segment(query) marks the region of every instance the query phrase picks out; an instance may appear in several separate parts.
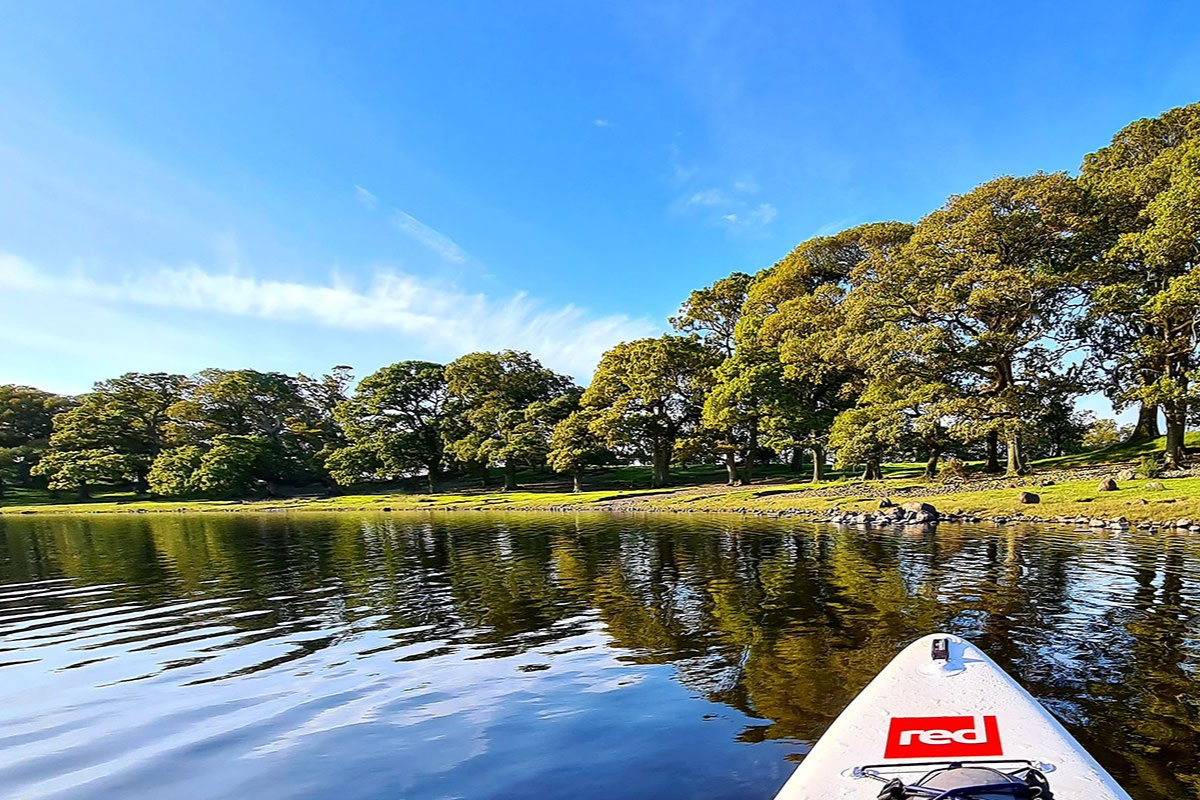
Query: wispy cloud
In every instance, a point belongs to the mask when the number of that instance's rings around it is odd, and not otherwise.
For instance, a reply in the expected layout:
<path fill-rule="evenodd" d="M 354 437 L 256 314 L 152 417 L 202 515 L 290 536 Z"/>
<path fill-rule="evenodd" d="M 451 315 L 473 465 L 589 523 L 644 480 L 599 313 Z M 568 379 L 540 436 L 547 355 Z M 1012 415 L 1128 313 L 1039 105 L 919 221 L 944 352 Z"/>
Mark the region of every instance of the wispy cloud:
<path fill-rule="evenodd" d="M 108 307 L 126 305 L 179 309 L 269 320 L 308 323 L 336 329 L 392 331 L 411 337 L 426 350 L 451 358 L 472 350 L 506 348 L 529 350 L 546 363 L 586 381 L 602 353 L 617 342 L 651 334 L 658 328 L 647 320 L 620 315 L 595 316 L 575 304 L 555 307 L 522 292 L 505 298 L 494 298 L 396 272 L 378 272 L 364 289 L 342 282 L 318 283 L 272 280 L 228 272 L 215 272 L 193 265 L 101 278 L 81 272 L 52 272 L 14 256 L 0 254 L 0 288 L 14 300 L 19 292 L 69 298 Z"/>
<path fill-rule="evenodd" d="M 777 216 L 777 210 L 771 203 L 762 203 L 757 206 L 748 210 L 723 214 L 721 219 L 726 223 L 735 227 L 763 227 L 769 225 Z"/>
<path fill-rule="evenodd" d="M 669 162 L 675 182 L 678 184 L 684 184 L 690 181 L 696 174 L 698 170 L 695 165 L 684 162 L 682 152 L 680 148 L 676 143 L 672 142 L 668 147 Z"/>
<path fill-rule="evenodd" d="M 378 208 L 379 204 L 378 198 L 369 190 L 356 184 L 354 187 L 355 198 L 358 203 L 369 210 L 374 211 Z"/>
<path fill-rule="evenodd" d="M 609 120 L 602 118 L 597 118 L 592 121 L 593 126 L 600 128 L 609 128 L 614 127 L 614 123 Z"/>
<path fill-rule="evenodd" d="M 753 176 L 745 175 L 734 181 L 733 186 L 734 190 L 739 193 L 752 195 L 757 194 L 760 189 L 759 185 Z"/>
<path fill-rule="evenodd" d="M 467 258 L 466 254 L 450 237 L 423 223 L 403 210 L 393 209 L 391 224 L 395 229 L 415 240 L 448 262 L 457 263 L 464 263 Z"/>
<path fill-rule="evenodd" d="M 711 188 L 693 193 L 686 201 L 686 205 L 697 206 L 727 206 L 734 203 L 733 199 L 720 189 L 714 188 Z"/>
<path fill-rule="evenodd" d="M 727 189 L 714 186 L 690 192 L 677 199 L 673 206 L 676 211 L 691 211 L 707 221 L 730 230 L 747 230 L 767 227 L 776 219 L 778 212 L 775 206 L 768 202 L 754 202 L 749 198 L 761 190 L 752 176 L 744 175 L 732 182 L 731 188 Z"/>

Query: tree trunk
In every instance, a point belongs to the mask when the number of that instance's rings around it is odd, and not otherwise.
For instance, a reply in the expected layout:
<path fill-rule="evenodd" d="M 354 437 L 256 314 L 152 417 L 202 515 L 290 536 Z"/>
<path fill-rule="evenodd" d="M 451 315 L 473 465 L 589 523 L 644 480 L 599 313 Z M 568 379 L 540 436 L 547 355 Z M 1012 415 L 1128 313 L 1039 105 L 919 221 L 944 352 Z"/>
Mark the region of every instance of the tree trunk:
<path fill-rule="evenodd" d="M 738 478 L 738 474 L 736 464 L 736 453 L 731 449 L 726 451 L 724 458 L 727 475 L 727 485 L 730 486 L 736 485 Z"/>
<path fill-rule="evenodd" d="M 505 462 L 504 473 L 504 487 L 505 491 L 510 491 L 518 488 L 516 476 L 516 463 L 510 460 Z"/>
<path fill-rule="evenodd" d="M 89 487 L 86 482 L 81 482 L 78 487 L 77 492 L 77 498 L 82 501 L 91 499 L 90 494 Z"/>
<path fill-rule="evenodd" d="M 488 488 L 490 480 L 488 464 L 482 463 L 477 465 L 476 470 L 480 480 L 480 484 L 481 488 Z"/>
<path fill-rule="evenodd" d="M 998 458 L 999 444 L 998 432 L 992 431 L 987 435 L 986 442 L 986 460 L 984 468 L 984 472 L 989 473 L 1000 473 L 1000 467 Z"/>
<path fill-rule="evenodd" d="M 1184 464 L 1186 452 L 1184 441 L 1186 430 L 1186 407 L 1183 403 L 1164 404 L 1163 411 L 1166 423 L 1166 437 L 1165 458 L 1168 465 L 1177 468 Z"/>
<path fill-rule="evenodd" d="M 1019 435 L 1013 434 L 1006 438 L 1007 460 L 1007 475 L 1022 475 L 1026 473 L 1026 463 Z"/>
<path fill-rule="evenodd" d="M 1159 425 L 1159 409 L 1157 404 L 1143 402 L 1140 406 L 1138 419 L 1126 442 L 1132 444 L 1159 438 L 1162 434 Z"/>
<path fill-rule="evenodd" d="M 924 477 L 928 480 L 934 480 L 937 476 L 941 451 L 941 445 L 934 444 L 930 446 L 928 457 L 925 469 Z"/>
<path fill-rule="evenodd" d="M 803 454 L 803 449 L 799 447 L 793 447 L 789 467 L 789 471 L 792 473 L 798 473 L 802 470 Z"/>
<path fill-rule="evenodd" d="M 864 467 L 864 471 L 862 476 L 862 480 L 882 480 L 882 474 L 879 462 L 877 458 L 869 458 Z"/>
<path fill-rule="evenodd" d="M 813 457 L 813 483 L 819 483 L 823 481 L 825 476 L 824 472 L 825 462 L 824 464 L 825 456 L 823 445 L 815 444 L 810 447 Z"/>
<path fill-rule="evenodd" d="M 671 448 L 667 443 L 655 443 L 653 454 L 652 488 L 660 488 L 665 487 L 669 484 L 670 478 L 669 470 L 671 453 Z"/>
<path fill-rule="evenodd" d="M 581 482 L 581 469 L 577 467 L 572 471 L 573 485 L 573 492 L 578 493 L 582 491 Z"/>
<path fill-rule="evenodd" d="M 440 472 L 438 463 L 433 463 L 427 466 L 427 477 L 428 489 L 431 494 L 437 492 L 440 484 Z"/>
<path fill-rule="evenodd" d="M 750 426 L 749 439 L 743 466 L 742 484 L 747 485 L 751 484 L 753 480 L 753 473 L 758 446 L 758 439 L 757 422 L 752 420 Z"/>

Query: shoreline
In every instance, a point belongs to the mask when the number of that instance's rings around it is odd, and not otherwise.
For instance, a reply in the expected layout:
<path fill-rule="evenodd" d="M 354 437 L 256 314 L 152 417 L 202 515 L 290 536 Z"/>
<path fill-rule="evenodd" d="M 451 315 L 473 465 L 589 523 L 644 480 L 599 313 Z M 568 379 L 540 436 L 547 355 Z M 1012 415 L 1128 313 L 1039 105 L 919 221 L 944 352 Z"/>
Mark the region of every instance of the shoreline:
<path fill-rule="evenodd" d="M 1091 474 L 1084 480 L 1057 481 L 1040 476 L 1014 480 L 992 479 L 967 486 L 890 479 L 882 482 L 839 482 L 819 486 L 766 482 L 749 486 L 696 486 L 673 489 L 588 491 L 583 493 L 522 491 L 482 493 L 343 495 L 334 497 L 260 500 L 203 500 L 180 501 L 128 498 L 57 504 L 0 506 L 0 517 L 156 513 L 397 513 L 419 511 L 469 512 L 634 513 L 667 514 L 722 513 L 771 518 L 783 518 L 867 528 L 964 523 L 1071 525 L 1086 529 L 1200 530 L 1200 477 L 1177 477 L 1154 480 L 1123 479 L 1115 490 L 1101 491 Z M 1036 503 L 1020 502 L 1027 493 L 1036 493 Z"/>

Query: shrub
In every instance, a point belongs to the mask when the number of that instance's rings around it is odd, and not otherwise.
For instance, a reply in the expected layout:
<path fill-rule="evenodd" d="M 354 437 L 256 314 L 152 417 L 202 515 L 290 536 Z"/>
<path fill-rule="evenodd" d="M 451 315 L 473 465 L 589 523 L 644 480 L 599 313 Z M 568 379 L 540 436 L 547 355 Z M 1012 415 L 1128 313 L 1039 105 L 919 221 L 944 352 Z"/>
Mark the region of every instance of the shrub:
<path fill-rule="evenodd" d="M 966 463 L 961 459 L 952 457 L 944 461 L 940 468 L 939 475 L 943 480 L 965 479 L 967 473 Z"/>
<path fill-rule="evenodd" d="M 1154 479 L 1161 476 L 1165 467 L 1162 457 L 1154 454 L 1148 454 L 1141 458 L 1137 471 L 1138 475 L 1144 479 Z"/>

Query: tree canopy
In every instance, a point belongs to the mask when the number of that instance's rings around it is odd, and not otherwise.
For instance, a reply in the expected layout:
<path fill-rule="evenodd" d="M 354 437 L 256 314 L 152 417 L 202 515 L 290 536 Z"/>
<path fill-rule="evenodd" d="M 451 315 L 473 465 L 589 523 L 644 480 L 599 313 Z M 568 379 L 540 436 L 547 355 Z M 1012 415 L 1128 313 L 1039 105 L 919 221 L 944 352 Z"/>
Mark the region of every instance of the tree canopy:
<path fill-rule="evenodd" d="M 690 292 L 669 322 L 673 333 L 617 343 L 602 355 L 586 390 L 523 351 L 472 352 L 444 365 L 412 359 L 381 367 L 355 385 L 347 366 L 317 377 L 242 369 L 209 369 L 192 376 L 128 372 L 72 399 L 24 386 L 0 386 L 0 486 L 39 483 L 85 495 L 96 486 L 125 485 L 163 495 L 270 495 L 280 487 L 423 481 L 433 491 L 450 475 L 487 477 L 489 468 L 502 468 L 506 488 L 516 488 L 518 469 L 550 469 L 571 477 L 578 490 L 585 469 L 612 462 L 649 464 L 652 486 L 668 485 L 673 464 L 725 462 L 729 483 L 751 482 L 757 463 L 812 454 L 813 481 L 822 481 L 830 450 L 840 466 L 877 479 L 886 459 L 923 460 L 930 480 L 944 457 L 982 460 L 985 470 L 1025 473 L 1034 458 L 1112 443 L 1123 429 L 1080 412 L 1079 395 L 1102 389 L 1119 408 L 1140 408 L 1132 439 L 1157 437 L 1160 412 L 1166 425 L 1166 458 L 1175 466 L 1186 461 L 1185 433 L 1200 411 L 1200 103 L 1126 125 L 1106 146 L 1084 157 L 1078 176 L 1062 172 L 998 177 L 951 197 L 917 221 L 870 222 L 807 239 L 765 269 L 706 278 L 707 285 Z"/>

